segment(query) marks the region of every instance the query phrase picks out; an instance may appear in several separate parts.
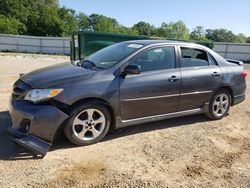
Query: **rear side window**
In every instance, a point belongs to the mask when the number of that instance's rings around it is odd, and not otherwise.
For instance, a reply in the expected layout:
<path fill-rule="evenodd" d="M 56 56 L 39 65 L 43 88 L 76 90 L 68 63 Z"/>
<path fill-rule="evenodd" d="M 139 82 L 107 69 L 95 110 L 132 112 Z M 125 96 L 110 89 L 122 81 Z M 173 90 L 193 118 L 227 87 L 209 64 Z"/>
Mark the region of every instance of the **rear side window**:
<path fill-rule="evenodd" d="M 144 72 L 159 70 L 170 69 L 175 68 L 175 48 L 173 47 L 158 47 L 160 48 L 155 48 L 147 50 L 142 52 L 136 56 L 131 60 L 130 60 L 129 64 L 136 64 L 141 66 L 141 71 Z"/>
<path fill-rule="evenodd" d="M 181 67 L 194 67 L 205 66 L 209 66 L 209 61 L 208 56 L 206 52 L 206 51 L 199 49 L 189 48 L 181 47 L 181 55 L 182 59 L 181 63 Z"/>

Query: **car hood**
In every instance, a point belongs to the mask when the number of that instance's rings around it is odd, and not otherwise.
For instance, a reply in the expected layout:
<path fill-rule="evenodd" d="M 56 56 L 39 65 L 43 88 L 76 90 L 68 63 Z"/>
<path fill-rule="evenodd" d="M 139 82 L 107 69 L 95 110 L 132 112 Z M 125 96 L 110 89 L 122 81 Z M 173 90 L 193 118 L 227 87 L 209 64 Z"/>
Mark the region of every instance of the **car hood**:
<path fill-rule="evenodd" d="M 28 84 L 29 85 L 33 88 L 48 88 L 52 86 L 75 81 L 89 78 L 97 71 L 94 71 L 82 68 L 83 67 L 76 66 L 70 63 L 62 63 L 39 69 L 31 72 L 21 77 L 21 80 Z"/>

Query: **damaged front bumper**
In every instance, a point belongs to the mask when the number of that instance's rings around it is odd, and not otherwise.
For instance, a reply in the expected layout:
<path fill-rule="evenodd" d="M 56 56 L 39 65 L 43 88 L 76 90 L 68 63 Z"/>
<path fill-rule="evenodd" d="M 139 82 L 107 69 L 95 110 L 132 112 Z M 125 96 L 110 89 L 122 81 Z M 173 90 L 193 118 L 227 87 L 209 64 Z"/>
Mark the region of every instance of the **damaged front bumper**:
<path fill-rule="evenodd" d="M 13 136 L 15 142 L 24 147 L 36 155 L 40 155 L 44 156 L 49 150 L 53 142 L 56 133 L 58 129 L 69 116 L 63 112 L 59 109 L 54 106 L 50 105 L 34 104 L 32 102 L 19 100 L 10 100 L 9 110 L 10 112 L 12 125 L 9 131 Z"/>
<path fill-rule="evenodd" d="M 14 141 L 23 147 L 27 149 L 34 154 L 37 155 L 45 156 L 46 154 L 49 150 L 51 146 L 51 143 L 45 141 L 37 137 L 32 135 L 26 134 L 21 130 L 16 128 L 10 128 L 9 131 L 13 136 Z"/>

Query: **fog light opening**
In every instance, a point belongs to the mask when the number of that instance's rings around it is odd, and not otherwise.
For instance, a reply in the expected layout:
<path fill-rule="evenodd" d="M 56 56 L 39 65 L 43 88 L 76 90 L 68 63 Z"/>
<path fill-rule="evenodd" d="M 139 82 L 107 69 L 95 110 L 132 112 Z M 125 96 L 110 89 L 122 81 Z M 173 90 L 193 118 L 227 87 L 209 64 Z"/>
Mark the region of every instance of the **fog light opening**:
<path fill-rule="evenodd" d="M 28 119 L 23 119 L 20 124 L 20 128 L 24 133 L 28 133 L 30 126 L 31 121 Z"/>

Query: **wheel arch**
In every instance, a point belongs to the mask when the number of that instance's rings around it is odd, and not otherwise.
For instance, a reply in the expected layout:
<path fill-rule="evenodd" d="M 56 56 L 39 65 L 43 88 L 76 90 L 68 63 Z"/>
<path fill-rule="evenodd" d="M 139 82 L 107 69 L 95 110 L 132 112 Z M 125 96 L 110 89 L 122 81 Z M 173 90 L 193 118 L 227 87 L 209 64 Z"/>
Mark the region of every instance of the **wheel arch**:
<path fill-rule="evenodd" d="M 233 90 L 231 86 L 226 85 L 224 86 L 223 86 L 217 89 L 218 90 L 214 93 L 218 93 L 217 92 L 224 89 L 225 90 L 229 92 L 231 98 L 231 102 L 230 106 L 232 106 L 234 103 L 234 96 L 233 98 L 234 95 Z"/>
<path fill-rule="evenodd" d="M 81 99 L 77 101 L 76 101 L 72 104 L 70 105 L 69 110 L 70 110 L 75 107 L 82 104 L 87 103 L 93 102 L 104 105 L 108 110 L 110 114 L 111 118 L 111 122 L 110 129 L 111 130 L 115 129 L 115 114 L 114 110 L 109 102 L 101 98 L 93 97 L 89 97 L 87 98 Z"/>

